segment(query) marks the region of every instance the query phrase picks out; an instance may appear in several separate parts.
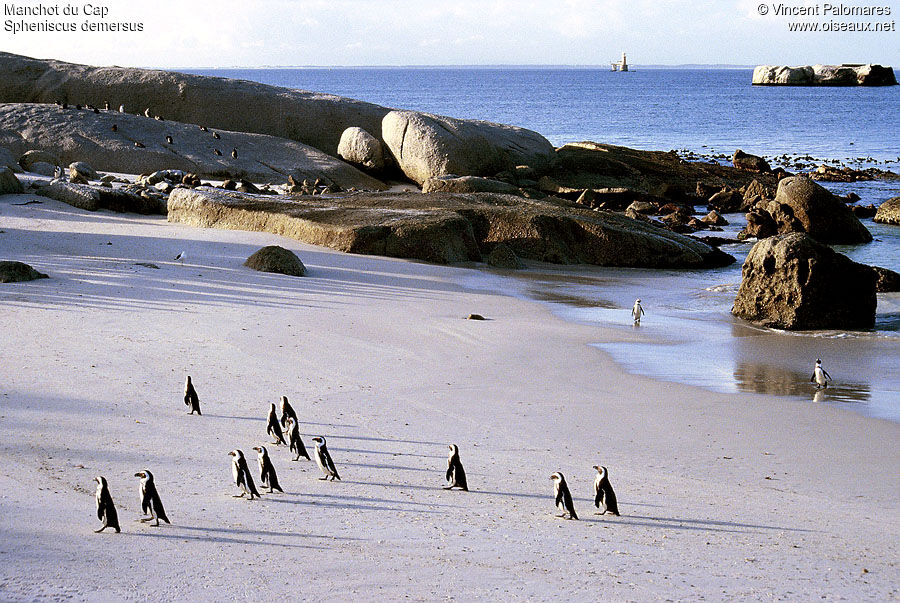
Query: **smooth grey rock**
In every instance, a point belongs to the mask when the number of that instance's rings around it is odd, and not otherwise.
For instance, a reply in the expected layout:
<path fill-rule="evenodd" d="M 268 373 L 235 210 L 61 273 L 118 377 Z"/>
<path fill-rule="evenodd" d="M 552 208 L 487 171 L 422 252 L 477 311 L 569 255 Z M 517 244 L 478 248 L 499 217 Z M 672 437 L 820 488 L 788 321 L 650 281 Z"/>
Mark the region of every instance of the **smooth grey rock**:
<path fill-rule="evenodd" d="M 33 164 L 38 163 L 47 163 L 54 167 L 61 163 L 58 157 L 53 153 L 44 150 L 36 149 L 32 149 L 23 151 L 18 161 L 19 165 L 26 171 L 32 171 Z M 17 146 L 25 143 L 24 142 L 16 141 Z M 9 148 L 15 148 L 10 143 Z"/>
<path fill-rule="evenodd" d="M 833 329 L 870 329 L 874 324 L 877 300 L 876 291 L 876 276 L 871 267 L 856 263 L 804 233 L 772 236 L 755 244 L 742 267 L 742 281 L 732 311 L 735 316 L 769 327 L 792 330 Z"/>
<path fill-rule="evenodd" d="M 0 261 L 0 283 L 4 283 L 25 282 L 48 277 L 49 276 L 34 269 L 27 264 L 16 261 Z"/>
<path fill-rule="evenodd" d="M 0 166 L 5 166 L 15 173 L 20 173 L 24 171 L 18 163 L 13 153 L 8 149 L 4 147 L 0 147 Z"/>
<path fill-rule="evenodd" d="M 337 184 L 344 188 L 382 190 L 386 187 L 383 183 L 348 164 L 311 147 L 295 141 L 257 134 L 219 131 L 220 139 L 216 139 L 196 126 L 109 111 L 94 112 L 40 104 L 1 104 L 0 109 L 0 143 L 17 152 L 24 144 L 21 133 L 28 132 L 28 146 L 52 150 L 66 162 L 85 161 L 98 170 L 131 174 L 139 174 L 161 170 L 177 170 L 181 173 L 190 172 L 209 178 L 243 178 L 260 181 L 285 181 L 290 173 Z M 232 159 L 230 148 L 239 148 L 239 159 Z M 167 145 L 165 135 L 173 135 L 175 144 Z M 135 141 L 140 141 L 144 147 L 135 146 Z M 214 149 L 219 149 L 222 155 L 215 155 Z"/>
<path fill-rule="evenodd" d="M 97 180 L 99 177 L 96 171 L 88 164 L 81 161 L 70 163 L 68 167 L 70 178 L 79 177 L 89 181 L 92 180 Z"/>
<path fill-rule="evenodd" d="M 252 269 L 263 272 L 276 273 L 300 277 L 305 276 L 306 272 L 305 266 L 295 253 L 280 246 L 267 246 L 262 248 L 253 254 L 245 261 L 244 265 Z"/>
<path fill-rule="evenodd" d="M 0 195 L 5 194 L 20 194 L 24 192 L 24 188 L 23 186 L 11 169 L 6 166 L 0 166 Z"/>
<path fill-rule="evenodd" d="M 757 172 L 769 172 L 771 169 L 767 161 L 759 156 L 746 153 L 739 149 L 733 153 L 732 162 L 735 168 Z"/>
<path fill-rule="evenodd" d="M 547 171 L 555 155 L 554 147 L 541 134 L 522 128 L 489 122 L 458 119 L 410 111 L 391 111 L 382 120 L 382 138 L 400 168 L 407 177 L 420 185 L 429 178 L 452 174 L 463 176 L 492 176 L 502 171 L 514 170 L 517 165 L 527 164 L 539 172 Z"/>
<path fill-rule="evenodd" d="M 342 133 L 337 150 L 338 155 L 349 163 L 361 166 L 366 169 L 379 171 L 385 169 L 385 157 L 382 142 L 360 127 L 349 127 Z"/>

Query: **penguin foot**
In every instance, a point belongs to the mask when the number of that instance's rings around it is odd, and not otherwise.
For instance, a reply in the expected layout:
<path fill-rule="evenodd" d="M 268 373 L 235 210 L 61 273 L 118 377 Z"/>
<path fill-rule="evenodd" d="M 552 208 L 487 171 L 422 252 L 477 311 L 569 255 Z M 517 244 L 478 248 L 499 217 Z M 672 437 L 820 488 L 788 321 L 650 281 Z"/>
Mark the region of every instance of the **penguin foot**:
<path fill-rule="evenodd" d="M 326 477 L 322 477 L 318 478 L 318 479 L 323 481 L 329 479 Z"/>
<path fill-rule="evenodd" d="M 102 527 L 96 530 L 94 530 L 94 533 L 98 533 L 103 532 L 103 530 L 107 527 L 105 526 Z"/>
<path fill-rule="evenodd" d="M 451 490 L 452 488 L 452 486 L 445 486 L 443 487 L 442 488 L 442 489 L 447 490 Z"/>
<path fill-rule="evenodd" d="M 242 498 L 246 495 L 243 493 L 242 494 L 236 495 L 232 495 L 232 497 L 237 498 Z"/>

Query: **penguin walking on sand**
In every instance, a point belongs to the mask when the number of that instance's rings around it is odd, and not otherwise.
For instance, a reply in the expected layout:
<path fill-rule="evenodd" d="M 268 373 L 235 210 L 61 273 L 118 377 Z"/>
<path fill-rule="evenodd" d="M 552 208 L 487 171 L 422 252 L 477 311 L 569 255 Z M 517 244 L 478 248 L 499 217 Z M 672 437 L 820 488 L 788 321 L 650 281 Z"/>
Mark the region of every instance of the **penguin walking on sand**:
<path fill-rule="evenodd" d="M 237 159 L 238 157 L 238 152 L 236 148 L 233 148 L 231 152 L 231 155 L 233 159 Z"/>
<path fill-rule="evenodd" d="M 213 132 L 213 138 L 216 139 L 220 139 L 220 135 L 216 132 Z"/>
<path fill-rule="evenodd" d="M 262 487 L 268 487 L 270 495 L 276 489 L 283 494 L 283 490 L 279 485 L 276 473 L 273 465 L 264 446 L 259 446 L 253 448 L 258 454 L 258 462 L 260 470 L 260 479 Z"/>
<path fill-rule="evenodd" d="M 143 513 L 150 516 L 139 519 L 143 522 L 155 521 L 154 526 L 159 526 L 160 518 L 168 524 L 170 522 L 166 515 L 164 508 L 155 485 L 154 479 L 152 473 L 148 470 L 144 470 L 136 473 L 134 475 L 141 478 L 140 486 L 141 502 L 141 508 Z"/>
<path fill-rule="evenodd" d="M 466 475 L 460 459 L 458 447 L 456 444 L 449 445 L 448 468 L 446 474 L 447 485 L 442 488 L 450 490 L 454 487 L 458 487 L 467 492 L 468 490 Z"/>
<path fill-rule="evenodd" d="M 281 418 L 280 420 L 282 427 L 287 428 L 287 419 L 292 417 L 295 422 L 299 423 L 298 418 L 296 413 L 289 402 L 287 396 L 281 396 Z"/>
<path fill-rule="evenodd" d="M 197 414 L 202 416 L 199 403 L 199 399 L 192 383 L 190 376 L 187 376 L 184 391 L 184 404 L 191 409 L 189 414 L 197 413 Z"/>
<path fill-rule="evenodd" d="M 645 314 L 641 304 L 641 298 L 637 298 L 631 311 L 634 323 L 639 325 L 641 321 L 641 316 Z"/>
<path fill-rule="evenodd" d="M 287 444 L 284 438 L 282 430 L 278 420 L 275 404 L 271 402 L 268 416 L 267 431 L 268 434 L 275 438 L 274 445 L 282 444 Z"/>
<path fill-rule="evenodd" d="M 828 381 L 832 380 L 832 378 L 822 366 L 822 362 L 820 359 L 816 359 L 814 370 L 814 372 L 809 382 L 816 382 L 816 389 L 825 389 L 828 385 Z"/>
<path fill-rule="evenodd" d="M 561 472 L 557 472 L 551 475 L 550 479 L 554 481 L 554 485 L 555 503 L 557 507 L 562 513 L 556 517 L 564 517 L 568 514 L 567 519 L 577 520 L 578 517 L 574 509 L 573 501 L 565 479 Z"/>
<path fill-rule="evenodd" d="M 296 461 L 302 456 L 307 460 L 311 460 L 299 433 L 299 426 L 298 422 L 295 418 L 289 417 L 287 419 L 287 424 L 288 440 L 291 452 L 295 453 L 296 456 L 291 460 Z"/>
<path fill-rule="evenodd" d="M 241 450 L 235 449 L 227 454 L 232 457 L 232 472 L 235 484 L 242 489 L 241 494 L 232 497 L 243 497 L 249 494 L 249 500 L 260 497 L 248 468 L 246 460 Z"/>
<path fill-rule="evenodd" d="M 330 477 L 332 482 L 335 479 L 341 480 L 330 454 L 327 449 L 324 436 L 313 437 L 313 441 L 316 442 L 316 448 L 315 455 L 317 464 L 325 476 L 318 479 L 322 480 L 326 480 Z"/>
<path fill-rule="evenodd" d="M 598 472 L 595 478 L 594 484 L 595 496 L 595 507 L 599 508 L 603 503 L 603 511 L 596 513 L 602 515 L 608 512 L 614 515 L 619 516 L 616 497 L 608 478 L 608 469 L 604 466 L 592 466 Z"/>
<path fill-rule="evenodd" d="M 95 493 L 98 519 L 102 521 L 102 526 L 94 532 L 98 533 L 103 531 L 108 527 L 113 528 L 117 534 L 120 532 L 120 528 L 116 510 L 108 488 L 106 478 L 102 476 L 98 476 L 93 479 L 97 482 L 96 495 Z"/>

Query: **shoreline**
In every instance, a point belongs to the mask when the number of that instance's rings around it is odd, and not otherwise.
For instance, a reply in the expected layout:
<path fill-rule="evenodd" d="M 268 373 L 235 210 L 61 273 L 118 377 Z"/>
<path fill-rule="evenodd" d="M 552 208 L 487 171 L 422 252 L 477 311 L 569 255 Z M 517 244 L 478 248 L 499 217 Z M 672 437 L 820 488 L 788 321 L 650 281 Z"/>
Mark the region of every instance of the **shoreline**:
<path fill-rule="evenodd" d="M 1 288 L 3 329 L 18 335 L 2 342 L 7 374 L 0 401 L 0 483 L 7 495 L 0 499 L 0 593 L 11 599 L 51 596 L 133 598 L 135 568 L 141 569 L 141 595 L 159 600 L 283 595 L 284 583 L 272 577 L 280 565 L 303 568 L 302 597 L 365 595 L 388 598 L 523 597 L 539 600 L 604 596 L 617 600 L 719 596 L 734 598 L 896 598 L 897 550 L 900 534 L 898 425 L 825 406 L 787 404 L 769 395 L 723 394 L 627 374 L 607 355 L 588 344 L 616 331 L 566 322 L 540 303 L 466 287 L 475 271 L 380 257 L 343 254 L 265 233 L 191 228 L 153 217 L 83 212 L 44 198 L 40 204 L 13 206 L 27 198 L 7 196 L 0 203 L 6 252 L 52 275 L 49 279 Z M 288 394 L 301 419 L 304 440 L 322 432 L 345 482 L 321 482 L 314 463 L 291 463 L 283 449 L 269 447 L 285 491 L 251 503 L 233 498 L 226 451 L 264 443 L 264 408 Z M 257 273 L 240 266 L 252 250 L 275 243 L 296 251 L 310 272 L 302 279 Z M 154 528 L 133 522 L 139 513 L 134 470 L 152 469 L 173 525 Z M 108 477 L 124 533 L 96 535 L 91 478 L 98 473 Z M 594 516 L 590 496 L 591 464 L 607 464 L 623 517 Z M 549 474 L 560 469 L 567 475 L 582 522 L 555 519 Z M 440 491 L 449 443 L 459 444 L 472 492 Z M 204 408 L 204 418 L 186 416 L 179 395 L 185 373 L 192 375 Z M 183 266 L 170 259 L 184 249 L 190 256 Z M 160 270 L 138 267 L 136 261 L 156 261 Z M 490 320 L 465 321 L 475 311 Z M 209 569 L 198 577 L 197 558 Z"/>

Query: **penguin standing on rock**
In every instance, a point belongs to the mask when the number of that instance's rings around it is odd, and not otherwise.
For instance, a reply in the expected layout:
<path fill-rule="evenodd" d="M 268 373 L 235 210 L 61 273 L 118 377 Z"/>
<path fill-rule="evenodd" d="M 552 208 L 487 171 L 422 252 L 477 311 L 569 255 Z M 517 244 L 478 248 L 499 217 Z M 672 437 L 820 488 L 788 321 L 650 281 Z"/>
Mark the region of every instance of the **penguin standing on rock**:
<path fill-rule="evenodd" d="M 113 528 L 117 534 L 120 532 L 120 528 L 116 510 L 108 488 L 106 478 L 102 476 L 98 476 L 93 479 L 97 482 L 96 495 L 97 516 L 102 522 L 102 526 L 94 532 L 99 533 L 109 527 Z"/>
<path fill-rule="evenodd" d="M 336 469 L 333 461 L 326 447 L 326 442 L 323 436 L 313 437 L 313 441 L 316 442 L 316 449 L 315 454 L 317 463 L 324 475 L 320 480 L 326 480 L 330 477 L 332 482 L 335 479 L 341 480 Z"/>
<path fill-rule="evenodd" d="M 555 503 L 558 509 L 563 512 L 556 517 L 565 517 L 568 513 L 568 519 L 577 520 L 578 517 L 574 509 L 573 501 L 565 479 L 561 472 L 557 472 L 552 474 L 550 479 L 554 481 L 554 485 Z"/>
<path fill-rule="evenodd" d="M 190 376 L 187 375 L 184 392 L 184 403 L 191 409 L 189 414 L 197 413 L 197 414 L 202 416 L 199 403 L 199 399 L 192 383 Z"/>
<path fill-rule="evenodd" d="M 608 512 L 614 515 L 619 516 L 616 497 L 608 478 L 608 472 L 606 466 L 592 466 L 598 472 L 595 478 L 594 486 L 595 494 L 595 507 L 599 508 L 603 503 L 603 511 L 596 513 L 601 515 Z"/>
<path fill-rule="evenodd" d="M 160 518 L 168 524 L 170 522 L 166 515 L 164 508 L 155 485 L 153 476 L 149 470 L 144 470 L 136 473 L 134 475 L 141 478 L 140 488 L 142 512 L 150 516 L 139 519 L 143 522 L 155 521 L 154 526 L 159 526 Z"/>
<path fill-rule="evenodd" d="M 809 382 L 816 382 L 816 389 L 825 389 L 828 385 L 828 381 L 832 379 L 828 372 L 823 369 L 821 360 L 817 359 L 815 363 L 814 372 Z"/>
<path fill-rule="evenodd" d="M 296 413 L 289 402 L 287 396 L 281 396 L 281 418 L 280 420 L 282 427 L 287 428 L 287 419 L 292 417 L 295 422 L 299 423 L 298 418 Z"/>
<path fill-rule="evenodd" d="M 457 445 L 453 444 L 449 445 L 448 468 L 446 474 L 447 485 L 442 488 L 450 490 L 454 487 L 458 487 L 465 491 L 468 491 L 466 475 L 461 462 Z"/>
<path fill-rule="evenodd" d="M 231 152 L 231 155 L 233 159 L 237 159 L 238 157 L 238 152 L 236 148 L 233 148 Z"/>
<path fill-rule="evenodd" d="M 276 473 L 273 465 L 264 446 L 253 447 L 253 449 L 258 452 L 258 462 L 260 470 L 260 479 L 262 486 L 269 488 L 270 495 L 276 489 L 283 494 L 283 490 L 279 485 Z"/>
<path fill-rule="evenodd" d="M 170 135 L 168 135 L 167 134 L 166 139 L 167 144 L 172 145 L 173 143 L 173 137 Z"/>
<path fill-rule="evenodd" d="M 298 421 L 294 418 L 288 416 L 287 421 L 288 427 L 287 427 L 290 450 L 297 455 L 291 460 L 296 461 L 302 456 L 308 460 L 310 460 L 309 455 L 301 438 L 299 431 Z"/>
<path fill-rule="evenodd" d="M 267 431 L 268 434 L 275 438 L 274 445 L 282 444 L 287 444 L 284 438 L 282 430 L 277 417 L 275 404 L 271 403 L 268 416 Z"/>
<path fill-rule="evenodd" d="M 232 457 L 232 472 L 235 484 L 242 489 L 242 494 L 232 496 L 236 497 L 243 497 L 248 494 L 251 501 L 254 497 L 260 498 L 247 465 L 246 460 L 241 450 L 235 449 L 227 454 Z"/>

